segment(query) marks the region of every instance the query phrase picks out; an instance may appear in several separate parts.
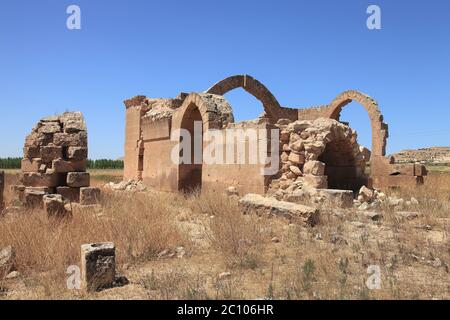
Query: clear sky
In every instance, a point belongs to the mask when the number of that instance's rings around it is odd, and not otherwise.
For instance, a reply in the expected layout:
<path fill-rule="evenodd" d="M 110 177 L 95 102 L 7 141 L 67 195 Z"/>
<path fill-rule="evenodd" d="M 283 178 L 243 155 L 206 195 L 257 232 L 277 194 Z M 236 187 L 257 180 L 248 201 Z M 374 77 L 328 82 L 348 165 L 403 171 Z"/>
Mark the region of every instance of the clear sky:
<path fill-rule="evenodd" d="M 38 120 L 44 116 L 71 110 L 82 110 L 87 120 L 91 158 L 116 158 L 123 155 L 124 133 L 124 99 L 139 94 L 155 97 L 174 97 L 180 92 L 203 91 L 218 80 L 234 74 L 250 74 L 265 84 L 283 106 L 302 107 L 329 103 L 340 92 L 350 89 L 360 90 L 377 99 L 390 129 L 388 153 L 403 149 L 450 144 L 450 0 L 413 1 L 347 0 L 284 1 L 244 0 L 235 1 L 191 0 L 172 1 L 104 0 L 1 0 L 0 5 L 0 157 L 21 156 L 24 138 Z M 255 118 L 263 109 L 259 102 L 240 89 L 227 94 L 238 120 Z M 368 117 L 361 106 L 353 104 L 344 110 L 342 119 L 350 122 L 359 132 L 361 143 L 370 147 L 371 134 Z M 381 6 L 382 30 L 369 30 L 366 26 L 367 8 L 371 3 Z M 81 30 L 68 30 L 66 9 L 71 3 L 81 7 Z"/>

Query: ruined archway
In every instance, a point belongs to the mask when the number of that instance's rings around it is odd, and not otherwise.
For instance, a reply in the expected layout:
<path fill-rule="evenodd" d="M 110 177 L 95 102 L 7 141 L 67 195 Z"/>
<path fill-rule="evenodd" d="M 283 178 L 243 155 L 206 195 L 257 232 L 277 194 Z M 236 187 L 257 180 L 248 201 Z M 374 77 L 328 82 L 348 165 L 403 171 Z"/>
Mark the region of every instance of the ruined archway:
<path fill-rule="evenodd" d="M 277 100 L 271 92 L 259 81 L 248 75 L 235 75 L 222 80 L 217 83 L 207 90 L 206 93 L 209 93 L 223 96 L 228 92 L 239 87 L 242 88 L 249 93 L 257 98 L 263 104 L 264 110 L 270 120 L 274 123 L 281 118 L 287 118 L 292 120 L 296 120 L 298 116 L 298 111 L 293 109 L 282 108 Z"/>
<path fill-rule="evenodd" d="M 179 135 L 172 140 L 182 141 L 184 133 L 188 132 L 190 136 L 190 154 L 188 158 L 180 149 L 180 159 L 189 159 L 188 163 L 178 163 L 178 190 L 185 191 L 190 191 L 201 188 L 202 184 L 203 162 L 202 156 L 203 148 L 203 133 L 208 130 L 222 129 L 234 120 L 231 107 L 224 97 L 212 94 L 204 93 L 199 94 L 195 93 L 191 93 L 184 101 L 182 105 L 174 114 L 172 120 L 172 131 Z"/>
<path fill-rule="evenodd" d="M 383 121 L 383 117 L 376 101 L 369 96 L 358 91 L 351 90 L 342 93 L 335 98 L 328 107 L 327 116 L 332 119 L 339 120 L 342 109 L 347 105 L 353 101 L 357 102 L 363 106 L 366 110 L 368 112 L 371 123 L 372 131 L 372 156 L 384 156 L 386 153 L 386 146 L 388 135 L 388 126 Z"/>

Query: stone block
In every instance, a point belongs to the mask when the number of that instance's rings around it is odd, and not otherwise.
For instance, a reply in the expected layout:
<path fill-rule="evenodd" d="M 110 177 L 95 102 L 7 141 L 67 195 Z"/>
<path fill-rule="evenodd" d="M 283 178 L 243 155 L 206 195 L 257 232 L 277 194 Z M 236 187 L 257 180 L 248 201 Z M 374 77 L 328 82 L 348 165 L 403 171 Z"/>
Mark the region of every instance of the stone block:
<path fill-rule="evenodd" d="M 86 170 L 87 164 L 87 160 L 78 160 L 68 161 L 61 159 L 57 159 L 52 161 L 52 167 L 54 171 L 54 172 L 58 173 L 79 172 L 83 172 Z"/>
<path fill-rule="evenodd" d="M 83 172 L 69 172 L 67 175 L 67 186 L 76 188 L 79 187 L 88 187 L 90 184 L 90 177 L 89 173 Z"/>
<path fill-rule="evenodd" d="M 100 189 L 98 188 L 87 187 L 83 187 L 81 188 L 80 189 L 80 204 L 83 205 L 91 205 L 96 204 L 99 202 L 100 198 Z"/>
<path fill-rule="evenodd" d="M 328 187 L 328 181 L 327 176 L 318 176 L 308 175 L 304 175 L 303 178 L 303 182 L 310 187 L 318 189 L 327 189 Z"/>
<path fill-rule="evenodd" d="M 27 158 L 23 158 L 21 162 L 21 168 L 22 172 L 39 172 L 41 164 L 42 164 L 42 159 L 40 158 L 33 158 L 31 159 Z"/>
<path fill-rule="evenodd" d="M 79 202 L 80 200 L 80 188 L 74 188 L 63 186 L 61 187 L 57 187 L 56 190 L 57 194 L 61 195 L 65 201 L 66 200 L 72 202 Z"/>
<path fill-rule="evenodd" d="M 63 154 L 62 151 L 62 147 L 58 146 L 45 146 L 41 148 L 41 157 L 43 162 L 50 162 L 55 159 L 62 158 Z"/>
<path fill-rule="evenodd" d="M 59 132 L 61 132 L 61 126 L 59 122 L 43 122 L 45 123 L 40 123 L 40 126 L 38 130 L 39 133 L 49 134 L 53 134 Z"/>
<path fill-rule="evenodd" d="M 79 131 L 81 132 L 71 134 L 67 133 L 55 133 L 53 137 L 53 143 L 57 146 L 67 147 L 71 146 L 80 147 L 87 147 L 87 133 L 84 131 Z"/>
<path fill-rule="evenodd" d="M 35 158 L 40 158 L 40 148 L 38 147 L 30 146 L 26 146 L 23 148 L 24 158 L 32 159 Z"/>
<path fill-rule="evenodd" d="M 66 155 L 68 159 L 75 160 L 83 160 L 87 159 L 88 155 L 88 149 L 85 147 L 81 147 L 69 146 L 67 149 L 67 153 Z"/>
<path fill-rule="evenodd" d="M 300 153 L 291 152 L 289 155 L 288 160 L 295 164 L 299 165 L 304 163 L 305 162 L 305 158 L 304 154 Z"/>
<path fill-rule="evenodd" d="M 46 194 L 50 194 L 54 192 L 52 188 L 40 187 L 26 187 L 24 193 L 24 204 L 27 208 L 31 209 L 38 208 L 42 208 L 43 206 L 43 198 Z"/>
<path fill-rule="evenodd" d="M 353 191 L 349 190 L 326 189 L 320 189 L 322 190 L 318 190 L 318 195 L 324 198 L 327 205 L 334 207 L 345 208 L 349 208 L 353 207 L 353 203 L 354 195 Z"/>
<path fill-rule="evenodd" d="M 39 173 L 34 172 L 30 173 L 24 173 L 22 177 L 23 181 L 23 184 L 28 187 L 55 187 L 59 185 L 60 180 L 60 176 L 56 173 Z"/>
<path fill-rule="evenodd" d="M 273 198 L 270 198 L 255 194 L 248 194 L 239 200 L 239 205 L 245 214 L 253 212 L 259 215 L 273 215 L 282 217 L 294 222 L 300 223 L 305 225 L 314 226 L 319 221 L 319 213 L 318 209 L 290 202 L 280 201 Z"/>
<path fill-rule="evenodd" d="M 23 203 L 24 201 L 25 190 L 25 186 L 21 185 L 11 185 L 10 188 L 11 193 L 15 196 L 16 199 Z"/>
<path fill-rule="evenodd" d="M 323 176 L 325 172 L 325 165 L 323 162 L 317 161 L 307 161 L 304 165 L 303 170 L 304 174 L 307 174 L 317 176 Z"/>
<path fill-rule="evenodd" d="M 85 244 L 81 246 L 81 270 L 82 288 L 89 292 L 98 291 L 112 286 L 115 279 L 115 247 L 113 243 L 108 242 L 104 243 L 99 243 Z"/>
<path fill-rule="evenodd" d="M 43 196 L 43 206 L 49 218 L 61 218 L 67 215 L 67 212 L 64 207 L 64 202 L 62 196 L 58 194 L 47 194 Z"/>

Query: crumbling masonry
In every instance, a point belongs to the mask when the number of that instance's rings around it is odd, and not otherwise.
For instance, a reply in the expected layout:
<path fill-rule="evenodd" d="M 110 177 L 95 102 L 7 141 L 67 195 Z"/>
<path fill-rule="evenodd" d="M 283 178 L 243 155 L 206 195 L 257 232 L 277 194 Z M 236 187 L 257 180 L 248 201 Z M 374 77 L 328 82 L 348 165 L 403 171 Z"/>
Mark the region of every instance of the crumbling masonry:
<path fill-rule="evenodd" d="M 60 215 L 66 213 L 65 204 L 74 202 L 83 205 L 91 205 L 97 202 L 100 192 L 99 188 L 90 188 L 90 176 L 86 171 L 88 151 L 87 144 L 87 132 L 84 118 L 80 112 L 67 112 L 58 116 L 52 116 L 41 119 L 26 138 L 24 148 L 24 157 L 22 161 L 21 185 L 11 187 L 22 203 L 29 208 L 42 207 L 51 215 Z"/>
<path fill-rule="evenodd" d="M 310 108 L 286 108 L 281 106 L 273 95 L 262 83 L 248 75 L 237 75 L 222 80 L 203 93 L 183 93 L 172 99 L 148 98 L 144 96 L 137 96 L 125 101 L 126 110 L 125 179 L 142 180 L 147 186 L 164 191 L 176 191 L 193 188 L 200 188 L 204 190 L 224 190 L 232 186 L 241 194 L 250 193 L 265 194 L 273 188 L 288 188 L 296 183 L 310 186 L 319 189 L 325 188 L 356 190 L 363 185 L 381 189 L 392 187 L 414 186 L 422 183 L 426 172 L 424 165 L 394 165 L 394 159 L 385 156 L 388 129 L 376 101 L 370 97 L 358 91 L 347 91 L 340 94 L 329 104 Z M 279 172 L 269 177 L 260 174 L 261 164 L 229 164 L 225 165 L 213 164 L 176 164 L 171 159 L 171 152 L 178 142 L 170 136 L 179 129 L 185 129 L 192 132 L 194 121 L 202 121 L 204 132 L 211 129 L 224 130 L 238 126 L 245 128 L 256 128 L 265 130 L 278 129 L 280 134 L 280 154 L 281 160 Z M 358 102 L 365 108 L 370 117 L 372 132 L 372 153 L 356 144 L 356 132 L 339 122 L 341 110 L 352 101 Z M 223 95 L 236 88 L 242 88 L 260 100 L 266 113 L 259 119 L 235 124 L 231 107 Z M 365 174 L 365 164 L 370 161 L 370 175 Z"/>

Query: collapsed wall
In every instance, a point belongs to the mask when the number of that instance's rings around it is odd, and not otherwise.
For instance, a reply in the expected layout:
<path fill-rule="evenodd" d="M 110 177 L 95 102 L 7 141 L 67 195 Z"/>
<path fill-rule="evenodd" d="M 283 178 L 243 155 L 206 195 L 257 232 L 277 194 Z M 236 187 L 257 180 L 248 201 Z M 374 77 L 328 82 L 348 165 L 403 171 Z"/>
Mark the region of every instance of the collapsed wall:
<path fill-rule="evenodd" d="M 13 186 L 13 189 L 22 203 L 28 208 L 43 207 L 55 207 L 59 204 L 60 208 L 55 211 L 62 211 L 64 202 L 78 202 L 82 205 L 96 204 L 100 191 L 96 188 L 90 188 L 90 175 L 86 172 L 88 152 L 88 146 L 86 125 L 81 112 L 67 112 L 57 116 L 52 116 L 41 119 L 26 138 L 24 148 L 24 156 L 22 162 L 21 185 Z"/>
<path fill-rule="evenodd" d="M 304 188 L 325 189 L 357 190 L 363 185 L 367 183 L 367 177 L 365 173 L 366 164 L 370 161 L 370 151 L 357 143 L 357 132 L 348 126 L 333 119 L 320 118 L 313 121 L 306 120 L 293 122 L 286 119 L 280 119 L 276 125 L 280 130 L 280 152 L 281 168 L 277 176 L 272 181 L 269 188 L 270 192 L 290 192 Z"/>

